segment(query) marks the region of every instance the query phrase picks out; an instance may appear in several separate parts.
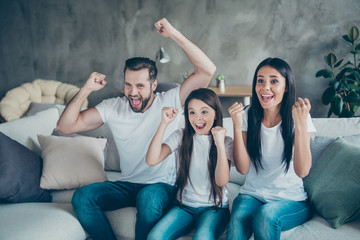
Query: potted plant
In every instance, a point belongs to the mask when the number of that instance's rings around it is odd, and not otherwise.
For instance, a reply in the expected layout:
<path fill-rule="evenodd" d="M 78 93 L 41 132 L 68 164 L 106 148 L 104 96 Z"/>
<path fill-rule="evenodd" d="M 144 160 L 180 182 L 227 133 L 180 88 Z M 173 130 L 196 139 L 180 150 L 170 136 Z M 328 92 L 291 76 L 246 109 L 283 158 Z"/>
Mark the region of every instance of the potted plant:
<path fill-rule="evenodd" d="M 215 77 L 216 81 L 216 85 L 219 89 L 220 88 L 221 91 L 225 91 L 225 76 L 223 74 L 219 74 Z"/>
<path fill-rule="evenodd" d="M 322 95 L 322 103 L 326 105 L 330 104 L 330 108 L 327 117 L 329 117 L 334 114 L 340 117 L 354 117 L 360 105 L 360 60 L 357 56 L 360 52 L 360 44 L 359 31 L 357 27 L 353 25 L 350 29 L 347 35 L 342 35 L 345 41 L 351 48 L 350 52 L 353 56 L 352 61 L 348 61 L 342 65 L 344 58 L 338 61 L 336 56 L 333 52 L 324 57 L 325 61 L 329 67 L 321 70 L 316 73 L 316 77 L 323 77 L 330 80 L 329 87 L 326 88 Z"/>

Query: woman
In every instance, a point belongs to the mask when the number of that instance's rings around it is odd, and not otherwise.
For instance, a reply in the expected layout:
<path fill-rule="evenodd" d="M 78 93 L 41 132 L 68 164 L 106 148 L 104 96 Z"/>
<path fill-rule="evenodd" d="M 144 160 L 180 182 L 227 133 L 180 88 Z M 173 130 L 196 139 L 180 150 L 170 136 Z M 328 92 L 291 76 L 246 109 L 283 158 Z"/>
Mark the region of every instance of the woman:
<path fill-rule="evenodd" d="M 242 104 L 235 103 L 228 109 L 234 124 L 234 162 L 237 169 L 241 174 L 247 174 L 246 180 L 234 202 L 228 230 L 227 239 L 249 239 L 253 232 L 255 239 L 280 239 L 281 232 L 295 227 L 307 221 L 311 216 L 311 211 L 303 185 L 302 178 L 308 174 L 311 167 L 310 137 L 312 132 L 316 131 L 312 123 L 309 111 L 311 107 L 308 98 L 295 100 L 295 80 L 290 66 L 284 61 L 278 58 L 268 58 L 261 62 L 255 72 L 253 80 L 252 103 L 248 109 L 243 109 Z"/>

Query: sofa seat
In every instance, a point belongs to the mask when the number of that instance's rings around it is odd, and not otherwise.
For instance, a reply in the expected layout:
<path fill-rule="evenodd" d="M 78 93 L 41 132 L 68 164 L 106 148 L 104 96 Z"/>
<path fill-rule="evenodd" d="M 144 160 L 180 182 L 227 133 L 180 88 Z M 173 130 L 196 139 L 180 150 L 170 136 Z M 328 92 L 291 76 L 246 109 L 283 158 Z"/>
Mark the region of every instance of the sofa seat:
<path fill-rule="evenodd" d="M 7 240 L 63 240 L 67 239 L 78 240 L 84 240 L 86 237 L 86 233 L 81 226 L 73 211 L 70 203 L 20 203 L 16 204 L 0 204 L 0 211 L 1 215 L 0 220 L 0 239 Z"/>

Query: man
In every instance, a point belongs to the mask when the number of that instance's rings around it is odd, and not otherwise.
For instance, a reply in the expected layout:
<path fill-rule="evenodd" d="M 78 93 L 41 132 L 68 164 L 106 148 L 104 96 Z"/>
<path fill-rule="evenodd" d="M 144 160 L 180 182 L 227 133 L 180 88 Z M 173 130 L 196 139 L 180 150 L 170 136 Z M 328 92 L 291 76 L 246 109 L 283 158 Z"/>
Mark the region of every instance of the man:
<path fill-rule="evenodd" d="M 176 168 L 173 159 L 167 159 L 160 166 L 152 167 L 147 165 L 145 159 L 147 150 L 151 140 L 161 120 L 161 109 L 165 106 L 170 106 L 179 109 L 184 103 L 186 98 L 192 90 L 203 87 L 207 87 L 216 69 L 211 60 L 194 44 L 172 26 L 164 17 L 154 24 L 158 33 L 167 38 L 173 39 L 183 50 L 194 67 L 194 72 L 179 87 L 160 94 L 154 94 L 157 84 L 157 70 L 154 62 L 146 58 L 133 58 L 127 60 L 124 69 L 125 97 L 105 100 L 93 108 L 80 112 L 81 107 L 86 98 L 93 92 L 102 89 L 106 84 L 105 75 L 93 72 L 85 84 L 64 111 L 57 124 L 57 129 L 65 133 L 72 133 L 93 130 L 106 123 L 110 126 L 121 160 L 121 177 L 120 181 L 95 183 L 78 189 L 73 196 L 72 204 L 80 222 L 92 239 L 117 239 L 104 213 L 106 211 L 132 206 L 136 206 L 138 211 L 136 218 L 135 239 L 145 239 L 151 229 L 161 217 L 164 211 L 171 204 Z M 168 135 L 176 129 L 174 125 L 167 134 Z"/>

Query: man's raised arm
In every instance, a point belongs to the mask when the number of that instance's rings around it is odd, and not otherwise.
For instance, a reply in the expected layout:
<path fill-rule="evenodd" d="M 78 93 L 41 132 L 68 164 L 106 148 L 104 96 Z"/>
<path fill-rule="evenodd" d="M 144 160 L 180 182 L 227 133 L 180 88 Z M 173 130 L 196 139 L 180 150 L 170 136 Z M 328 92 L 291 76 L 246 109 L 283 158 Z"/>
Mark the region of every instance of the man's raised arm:
<path fill-rule="evenodd" d="M 204 52 L 170 24 L 167 20 L 164 18 L 155 23 L 158 33 L 167 38 L 173 39 L 183 50 L 194 67 L 194 72 L 181 84 L 180 91 L 180 96 L 181 104 L 183 105 L 187 97 L 190 93 L 192 91 L 199 88 L 206 88 L 210 82 L 212 77 L 216 70 L 216 67 L 212 61 L 206 56 Z"/>
<path fill-rule="evenodd" d="M 106 76 L 97 72 L 93 72 L 85 84 L 80 90 L 77 94 L 70 102 L 65 109 L 57 123 L 57 129 L 62 132 L 67 134 L 92 130 L 97 128 L 101 126 L 103 122 L 96 108 L 90 108 L 86 110 L 81 112 L 81 107 L 89 95 L 94 91 L 102 89 L 106 84 L 105 78 Z"/>

